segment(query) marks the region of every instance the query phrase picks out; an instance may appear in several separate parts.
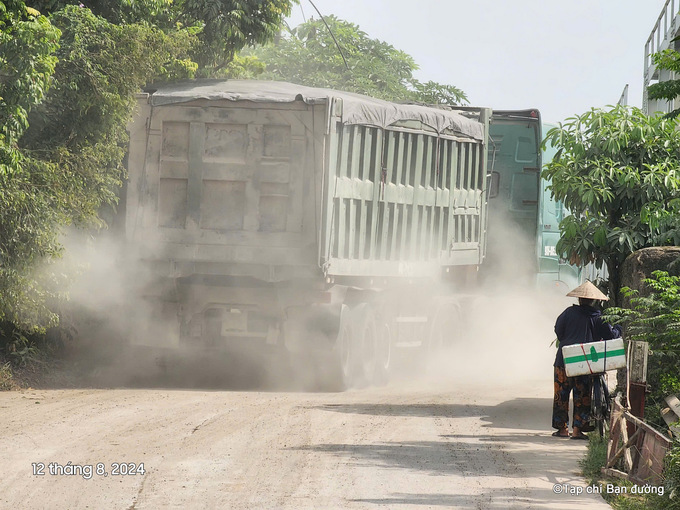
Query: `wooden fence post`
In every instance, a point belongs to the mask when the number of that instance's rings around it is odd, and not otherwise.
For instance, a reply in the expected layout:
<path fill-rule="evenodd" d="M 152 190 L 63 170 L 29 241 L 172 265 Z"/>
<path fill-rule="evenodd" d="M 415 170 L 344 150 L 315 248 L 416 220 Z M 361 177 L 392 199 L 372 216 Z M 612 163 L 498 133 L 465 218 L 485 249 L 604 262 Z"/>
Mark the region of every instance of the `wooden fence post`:
<path fill-rule="evenodd" d="M 673 443 L 670 439 L 624 409 L 618 400 L 614 400 L 612 407 L 609 443 L 607 447 L 607 462 L 602 471 L 607 476 L 623 477 L 639 485 L 647 484 L 662 483 L 663 478 L 664 456 Z M 619 463 L 619 459 L 622 459 L 625 471 L 621 471 L 615 467 Z M 635 431 L 629 437 L 628 432 L 631 428 Z"/>
<path fill-rule="evenodd" d="M 647 386 L 646 379 L 647 373 L 648 343 L 640 341 L 630 341 L 629 346 L 629 394 L 630 399 L 629 406 L 632 414 L 640 419 L 644 419 L 645 395 Z"/>

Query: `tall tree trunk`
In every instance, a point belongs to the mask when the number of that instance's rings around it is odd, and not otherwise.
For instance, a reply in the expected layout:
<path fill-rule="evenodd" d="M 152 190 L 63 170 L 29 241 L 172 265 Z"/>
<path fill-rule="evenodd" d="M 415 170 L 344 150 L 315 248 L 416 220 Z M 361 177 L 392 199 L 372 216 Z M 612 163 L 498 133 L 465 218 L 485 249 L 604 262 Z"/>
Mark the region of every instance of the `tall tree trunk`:
<path fill-rule="evenodd" d="M 620 264 L 612 260 L 606 263 L 609 274 L 609 279 L 608 283 L 610 300 L 608 304 L 611 306 L 620 306 L 620 287 L 621 283 L 620 272 Z"/>

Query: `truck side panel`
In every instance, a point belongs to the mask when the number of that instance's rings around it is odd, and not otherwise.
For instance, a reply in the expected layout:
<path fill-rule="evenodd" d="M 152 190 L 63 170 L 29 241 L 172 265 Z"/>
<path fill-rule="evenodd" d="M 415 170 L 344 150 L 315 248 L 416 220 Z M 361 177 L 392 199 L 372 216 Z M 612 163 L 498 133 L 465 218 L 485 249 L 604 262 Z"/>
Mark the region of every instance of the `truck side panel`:
<path fill-rule="evenodd" d="M 478 265 L 484 254 L 484 196 L 486 185 L 486 146 L 480 141 L 457 136 L 438 135 L 430 130 L 400 127 L 387 129 L 334 122 L 331 126 L 330 142 L 327 217 L 323 264 L 327 275 L 381 277 L 408 276 L 436 276 L 444 265 Z"/>

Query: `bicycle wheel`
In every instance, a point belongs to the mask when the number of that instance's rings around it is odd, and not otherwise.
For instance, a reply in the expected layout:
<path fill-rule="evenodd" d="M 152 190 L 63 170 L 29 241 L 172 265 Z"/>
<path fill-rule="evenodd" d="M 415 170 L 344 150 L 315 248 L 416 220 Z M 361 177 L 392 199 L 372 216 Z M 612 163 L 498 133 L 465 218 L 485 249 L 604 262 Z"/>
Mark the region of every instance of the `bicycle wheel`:
<path fill-rule="evenodd" d="M 603 438 L 610 414 L 610 397 L 606 381 L 604 374 L 600 374 L 593 377 L 591 407 L 591 413 L 592 417 L 596 422 L 599 435 Z"/>

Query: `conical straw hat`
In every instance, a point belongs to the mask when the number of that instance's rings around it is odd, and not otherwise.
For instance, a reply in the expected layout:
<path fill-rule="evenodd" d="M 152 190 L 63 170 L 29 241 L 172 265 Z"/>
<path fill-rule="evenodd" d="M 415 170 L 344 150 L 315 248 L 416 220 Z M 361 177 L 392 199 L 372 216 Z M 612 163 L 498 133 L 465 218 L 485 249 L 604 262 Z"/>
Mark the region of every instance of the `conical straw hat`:
<path fill-rule="evenodd" d="M 585 282 L 568 293 L 567 296 L 580 298 L 600 300 L 605 301 L 609 300 L 608 296 L 603 293 L 593 284 L 589 281 Z"/>

